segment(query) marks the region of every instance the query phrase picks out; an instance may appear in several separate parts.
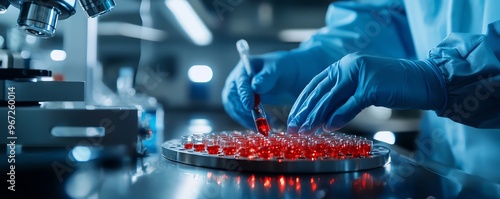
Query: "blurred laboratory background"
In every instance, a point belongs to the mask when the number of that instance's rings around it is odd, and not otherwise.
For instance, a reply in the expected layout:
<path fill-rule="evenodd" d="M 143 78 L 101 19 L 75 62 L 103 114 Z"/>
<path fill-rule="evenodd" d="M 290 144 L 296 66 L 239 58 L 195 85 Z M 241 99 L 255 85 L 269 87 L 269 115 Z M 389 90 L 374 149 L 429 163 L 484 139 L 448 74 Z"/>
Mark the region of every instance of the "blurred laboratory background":
<path fill-rule="evenodd" d="M 357 163 L 372 165 L 374 158 L 364 162 L 348 158 L 332 162 L 357 169 L 347 172 L 326 173 L 322 170 L 317 173 L 261 173 L 252 171 L 254 166 L 234 165 L 232 160 L 223 163 L 226 169 L 203 168 L 204 164 L 187 165 L 169 160 L 181 160 L 184 156 L 180 153 L 171 153 L 171 141 L 187 135 L 246 129 L 225 112 L 221 96 L 226 79 L 239 60 L 236 42 L 242 38 L 249 42 L 251 55 L 294 49 L 325 25 L 325 15 L 332 0 L 114 0 L 0 0 L 0 92 L 7 87 L 16 87 L 15 97 L 16 115 L 14 123 L 6 113 L 12 108 L 6 104 L 10 98 L 4 93 L 0 93 L 0 121 L 9 121 L 9 127 L 0 126 L 1 140 L 0 171 L 4 176 L 1 198 L 273 198 L 445 198 L 461 191 L 464 197 L 498 194 L 499 187 L 455 168 L 430 163 L 414 149 L 434 147 L 433 143 L 417 143 L 416 138 L 419 133 L 420 111 L 393 110 L 382 107 L 368 107 L 339 131 L 372 139 L 378 151 L 388 147 L 381 163 L 383 167 L 360 171 Z M 273 131 L 283 131 L 291 106 L 265 105 L 266 112 Z M 192 160 L 215 163 L 214 159 L 198 159 L 199 155 Z M 12 193 L 4 188 L 14 185 L 17 191 Z M 15 163 L 10 163 L 11 155 L 15 155 Z M 320 168 L 321 160 L 313 164 Z M 281 165 L 282 156 L 276 162 Z M 10 130 L 15 127 L 15 136 Z"/>
<path fill-rule="evenodd" d="M 52 70 L 54 79 L 73 80 L 71 74 L 73 63 L 84 62 L 94 65 L 91 73 L 112 92 L 117 94 L 119 100 L 139 104 L 142 109 L 149 107 L 161 107 L 162 115 L 157 118 L 158 128 L 163 128 L 164 136 L 159 140 L 175 138 L 183 132 L 205 132 L 238 129 L 244 129 L 224 112 L 221 99 L 221 92 L 226 78 L 239 59 L 234 43 L 240 39 L 245 39 L 251 44 L 251 54 L 260 54 L 273 51 L 293 49 L 325 24 L 325 13 L 332 0 L 206 0 L 171 1 L 157 0 L 118 0 L 111 12 L 96 18 L 87 19 L 80 8 L 76 7 L 76 15 L 70 18 L 58 21 L 54 37 L 45 39 L 24 34 L 15 27 L 20 10 L 10 8 L 0 16 L 0 32 L 3 48 L 18 53 L 30 68 Z M 407 111 L 395 111 L 383 108 L 369 107 L 343 130 L 349 133 L 360 134 L 390 143 L 396 143 L 411 150 L 415 148 L 413 140 L 418 132 L 419 112 Z M 103 97 L 103 104 L 114 104 L 116 98 Z M 269 113 L 287 115 L 286 109 L 279 109 L 278 113 Z M 96 46 L 92 43 L 97 35 Z"/>

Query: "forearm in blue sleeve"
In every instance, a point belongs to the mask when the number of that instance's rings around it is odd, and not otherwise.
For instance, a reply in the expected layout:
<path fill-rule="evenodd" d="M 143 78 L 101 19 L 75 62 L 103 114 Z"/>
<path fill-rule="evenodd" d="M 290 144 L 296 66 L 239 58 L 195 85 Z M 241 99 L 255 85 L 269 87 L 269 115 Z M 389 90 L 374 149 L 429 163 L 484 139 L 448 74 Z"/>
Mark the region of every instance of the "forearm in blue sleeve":
<path fill-rule="evenodd" d="M 447 99 L 443 108 L 436 111 L 439 116 L 449 118 L 459 123 L 479 128 L 500 128 L 500 39 L 500 20 L 489 25 L 489 30 L 487 35 L 477 35 L 460 33 L 452 34 L 448 37 L 429 53 L 429 60 L 434 63 L 442 77 Z"/>
<path fill-rule="evenodd" d="M 321 29 L 309 39 L 301 43 L 299 49 L 312 49 L 313 53 L 311 58 L 330 64 L 338 60 L 346 54 L 354 52 L 361 52 L 364 54 L 377 55 L 387 57 L 402 58 L 411 59 L 415 58 L 415 53 L 408 24 L 403 5 L 400 1 L 388 1 L 388 3 L 379 5 L 362 4 L 358 2 L 342 2 L 332 3 L 329 8 L 326 17 L 326 27 Z M 298 65 L 307 65 L 309 60 L 298 60 Z"/>

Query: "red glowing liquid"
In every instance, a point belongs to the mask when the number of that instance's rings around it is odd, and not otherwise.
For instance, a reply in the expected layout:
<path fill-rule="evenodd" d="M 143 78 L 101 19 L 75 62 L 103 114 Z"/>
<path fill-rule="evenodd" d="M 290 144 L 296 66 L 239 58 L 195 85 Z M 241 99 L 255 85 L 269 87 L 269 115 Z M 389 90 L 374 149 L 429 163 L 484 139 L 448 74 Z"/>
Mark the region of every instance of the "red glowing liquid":
<path fill-rule="evenodd" d="M 250 133 L 243 133 L 239 136 L 229 137 L 219 136 L 216 143 L 215 138 L 212 139 L 213 142 L 203 142 L 199 141 L 193 142 L 184 140 L 180 146 L 187 150 L 193 149 L 197 152 L 202 152 L 206 151 L 209 154 L 223 154 L 227 156 L 232 156 L 252 159 L 256 157 L 265 160 L 270 160 L 275 157 L 279 163 L 284 159 L 289 160 L 304 159 L 314 160 L 326 158 L 345 159 L 362 157 L 369 157 L 371 151 L 373 147 L 373 142 L 365 138 L 349 137 L 323 137 L 316 135 L 311 136 L 305 135 L 298 136 L 290 135 L 273 135 L 266 137 L 252 132 Z M 269 132 L 270 128 L 265 118 L 259 118 L 256 120 L 260 125 L 264 124 L 265 129 L 259 133 Z"/>
<path fill-rule="evenodd" d="M 218 145 L 214 145 L 210 146 L 207 146 L 207 150 L 208 154 L 218 154 L 219 152 L 220 146 Z"/>
<path fill-rule="evenodd" d="M 314 160 L 318 157 L 318 153 L 316 149 L 313 147 L 307 147 L 305 151 L 304 152 L 304 156 L 308 159 Z"/>
<path fill-rule="evenodd" d="M 256 94 L 254 94 L 254 108 L 257 108 L 259 105 L 261 100 L 260 99 L 260 95 Z"/>
<path fill-rule="evenodd" d="M 258 132 L 264 135 L 264 136 L 268 136 L 268 135 L 270 131 L 270 127 L 268 123 L 267 119 L 263 118 L 257 118 L 255 121 L 257 128 Z"/>
<path fill-rule="evenodd" d="M 185 143 L 184 145 L 184 149 L 192 149 L 193 147 L 193 143 Z"/>
<path fill-rule="evenodd" d="M 350 154 L 350 149 L 349 145 L 345 144 L 347 143 L 342 143 L 340 147 L 340 152 L 344 155 Z"/>
<path fill-rule="evenodd" d="M 371 147 L 372 149 L 371 145 L 367 144 L 361 144 L 359 151 L 360 154 L 363 155 L 368 155 L 369 152 L 371 152 Z"/>
<path fill-rule="evenodd" d="M 193 145 L 194 151 L 200 152 L 205 150 L 205 144 L 195 144 Z"/>
<path fill-rule="evenodd" d="M 252 154 L 248 148 L 240 148 L 238 151 L 238 155 L 242 157 L 249 157 L 251 154 L 252 156 Z"/>
<path fill-rule="evenodd" d="M 349 154 L 353 155 L 354 156 L 359 156 L 359 152 L 358 148 L 359 149 L 356 144 L 353 144 L 349 146 Z"/>
<path fill-rule="evenodd" d="M 316 148 L 317 156 L 320 157 L 322 157 L 326 155 L 324 154 L 328 151 L 328 147 L 326 143 L 318 143 L 316 144 Z"/>
<path fill-rule="evenodd" d="M 265 146 L 261 147 L 257 152 L 257 155 L 262 158 L 265 159 L 270 159 L 272 157 L 273 153 L 271 151 L 271 147 L 269 146 Z"/>
<path fill-rule="evenodd" d="M 284 152 L 284 157 L 287 159 L 293 160 L 298 158 L 300 156 L 300 152 L 296 146 L 288 146 Z"/>
<path fill-rule="evenodd" d="M 328 148 L 328 152 L 327 152 L 329 157 L 333 158 L 337 158 L 339 154 L 339 148 L 335 146 L 331 146 Z"/>
<path fill-rule="evenodd" d="M 225 155 L 234 155 L 236 152 L 236 147 L 224 147 L 222 150 Z"/>
<path fill-rule="evenodd" d="M 271 146 L 271 152 L 273 156 L 277 157 L 281 157 L 283 150 L 280 144 L 278 143 L 273 143 Z"/>

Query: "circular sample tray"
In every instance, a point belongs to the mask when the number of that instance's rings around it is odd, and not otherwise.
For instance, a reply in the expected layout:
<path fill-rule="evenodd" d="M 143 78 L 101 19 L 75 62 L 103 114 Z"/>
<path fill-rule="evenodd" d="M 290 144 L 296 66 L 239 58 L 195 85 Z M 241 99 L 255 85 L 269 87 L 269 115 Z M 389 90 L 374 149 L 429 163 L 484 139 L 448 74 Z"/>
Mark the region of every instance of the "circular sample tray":
<path fill-rule="evenodd" d="M 164 158 L 181 163 L 197 166 L 234 171 L 264 172 L 269 173 L 321 173 L 344 172 L 350 172 L 371 169 L 381 167 L 390 162 L 390 150 L 384 147 L 375 145 L 372 150 L 371 154 L 366 157 L 346 157 L 341 159 L 329 158 L 321 158 L 313 160 L 302 158 L 291 160 L 281 158 L 261 159 L 257 157 L 249 158 L 234 156 L 226 156 L 222 154 L 209 154 L 206 152 L 196 152 L 191 149 L 188 150 L 184 149 L 180 139 L 167 140 L 162 145 L 162 154 Z"/>

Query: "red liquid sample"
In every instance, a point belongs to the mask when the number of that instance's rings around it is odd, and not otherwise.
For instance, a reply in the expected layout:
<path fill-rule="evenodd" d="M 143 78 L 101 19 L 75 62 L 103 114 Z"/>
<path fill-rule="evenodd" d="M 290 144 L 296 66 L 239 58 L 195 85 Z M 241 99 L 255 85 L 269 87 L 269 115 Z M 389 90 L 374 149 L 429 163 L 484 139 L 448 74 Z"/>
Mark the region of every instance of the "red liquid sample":
<path fill-rule="evenodd" d="M 308 159 L 314 160 L 318 157 L 318 153 L 316 149 L 312 146 L 308 147 L 304 150 L 304 156 Z"/>
<path fill-rule="evenodd" d="M 256 94 L 254 94 L 254 108 L 257 108 L 259 105 L 261 100 L 260 99 L 260 95 Z"/>
<path fill-rule="evenodd" d="M 200 152 L 205 150 L 205 144 L 195 144 L 193 145 L 194 151 Z"/>
<path fill-rule="evenodd" d="M 326 143 L 317 143 L 315 147 L 316 147 L 316 152 L 318 157 L 322 157 L 325 156 L 326 152 L 328 151 L 328 147 Z"/>
<path fill-rule="evenodd" d="M 270 159 L 272 157 L 273 153 L 271 151 L 271 147 L 269 146 L 265 146 L 261 147 L 257 152 L 257 155 L 261 158 L 266 159 Z"/>
<path fill-rule="evenodd" d="M 373 148 L 368 144 L 361 144 L 360 149 L 359 151 L 361 155 L 366 155 L 364 156 L 368 155 L 369 152 L 371 152 L 371 148 Z"/>
<path fill-rule="evenodd" d="M 328 148 L 328 156 L 332 158 L 337 158 L 339 154 L 340 150 L 339 152 L 339 147 L 334 145 L 332 146 L 331 144 Z"/>
<path fill-rule="evenodd" d="M 284 157 L 287 159 L 293 160 L 298 158 L 300 155 L 300 151 L 299 151 L 297 146 L 288 146 L 284 152 Z"/>
<path fill-rule="evenodd" d="M 249 152 L 251 151 L 247 148 L 240 148 L 238 151 L 238 155 L 242 157 L 248 157 L 253 154 L 251 153 L 253 152 Z"/>
<path fill-rule="evenodd" d="M 350 154 L 350 148 L 348 144 L 344 143 L 342 143 L 339 149 L 342 154 L 342 155 L 346 155 Z"/>
<path fill-rule="evenodd" d="M 359 156 L 359 152 L 358 148 L 359 149 L 357 145 L 355 144 L 351 144 L 349 147 L 349 154 L 351 154 L 351 155 L 356 157 Z"/>
<path fill-rule="evenodd" d="M 222 150 L 225 155 L 234 155 L 236 152 L 236 147 L 224 147 Z"/>
<path fill-rule="evenodd" d="M 268 135 L 270 131 L 270 127 L 268 123 L 267 119 L 263 118 L 257 118 L 255 121 L 257 128 L 258 132 L 264 135 L 264 136 L 268 136 Z"/>
<path fill-rule="evenodd" d="M 271 148 L 271 152 L 273 156 L 277 157 L 281 157 L 282 155 L 283 150 L 280 144 L 278 143 L 272 143 Z"/>
<path fill-rule="evenodd" d="M 192 149 L 193 147 L 193 143 L 185 143 L 184 145 L 184 149 Z"/>
<path fill-rule="evenodd" d="M 207 146 L 207 150 L 208 154 L 218 154 L 219 152 L 220 146 L 218 145 L 214 145 L 210 146 Z"/>

